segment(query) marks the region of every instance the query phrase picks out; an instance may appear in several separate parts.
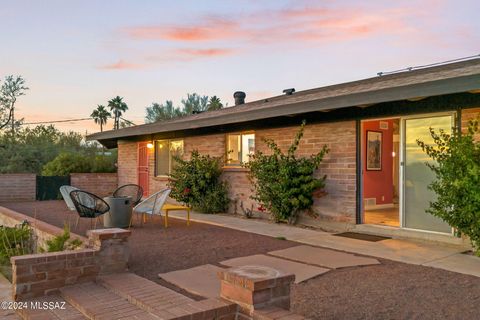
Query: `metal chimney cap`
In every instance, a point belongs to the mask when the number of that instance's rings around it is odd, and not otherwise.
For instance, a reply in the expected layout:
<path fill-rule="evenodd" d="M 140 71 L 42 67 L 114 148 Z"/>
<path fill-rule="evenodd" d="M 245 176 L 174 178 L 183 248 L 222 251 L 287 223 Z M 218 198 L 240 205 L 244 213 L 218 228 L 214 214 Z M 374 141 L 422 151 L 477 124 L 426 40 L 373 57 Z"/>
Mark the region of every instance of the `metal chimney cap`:
<path fill-rule="evenodd" d="M 245 92 L 241 91 L 236 91 L 233 95 L 234 99 L 235 98 L 245 99 L 246 95 Z"/>
<path fill-rule="evenodd" d="M 295 88 L 291 88 L 287 89 L 284 89 L 283 92 L 284 93 L 287 95 L 291 95 L 295 92 Z"/>

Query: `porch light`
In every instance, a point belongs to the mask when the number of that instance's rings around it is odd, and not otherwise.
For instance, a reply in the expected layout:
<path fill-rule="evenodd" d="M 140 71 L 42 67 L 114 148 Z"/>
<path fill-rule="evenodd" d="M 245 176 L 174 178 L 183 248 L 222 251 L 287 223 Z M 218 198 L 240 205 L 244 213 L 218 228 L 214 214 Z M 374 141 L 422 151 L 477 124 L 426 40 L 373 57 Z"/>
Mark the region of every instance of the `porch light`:
<path fill-rule="evenodd" d="M 149 149 L 153 149 L 154 148 L 154 144 L 152 142 L 148 142 L 150 143 L 147 143 L 147 148 Z"/>
<path fill-rule="evenodd" d="M 396 155 L 395 151 L 392 151 L 392 157 L 395 157 Z"/>

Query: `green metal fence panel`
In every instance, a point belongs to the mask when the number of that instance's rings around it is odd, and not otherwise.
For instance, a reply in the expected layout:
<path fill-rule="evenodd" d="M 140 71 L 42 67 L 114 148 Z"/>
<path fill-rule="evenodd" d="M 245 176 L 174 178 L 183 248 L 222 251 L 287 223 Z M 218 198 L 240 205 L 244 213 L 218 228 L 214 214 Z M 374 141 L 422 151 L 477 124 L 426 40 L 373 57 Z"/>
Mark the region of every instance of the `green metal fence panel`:
<path fill-rule="evenodd" d="M 61 185 L 70 185 L 70 176 L 36 176 L 36 199 L 41 201 L 46 200 L 58 200 L 62 199 L 59 189 Z"/>

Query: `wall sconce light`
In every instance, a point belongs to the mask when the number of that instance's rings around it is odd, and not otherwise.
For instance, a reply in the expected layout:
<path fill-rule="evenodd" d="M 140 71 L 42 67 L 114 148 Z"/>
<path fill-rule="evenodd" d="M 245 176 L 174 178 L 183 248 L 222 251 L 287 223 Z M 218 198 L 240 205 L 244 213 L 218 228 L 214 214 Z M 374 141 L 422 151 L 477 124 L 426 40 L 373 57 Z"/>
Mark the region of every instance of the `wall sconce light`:
<path fill-rule="evenodd" d="M 395 157 L 396 155 L 395 151 L 392 151 L 392 157 Z"/>
<path fill-rule="evenodd" d="M 147 142 L 147 148 L 149 149 L 153 149 L 154 147 L 154 146 L 153 142 L 149 142 L 148 144 Z"/>

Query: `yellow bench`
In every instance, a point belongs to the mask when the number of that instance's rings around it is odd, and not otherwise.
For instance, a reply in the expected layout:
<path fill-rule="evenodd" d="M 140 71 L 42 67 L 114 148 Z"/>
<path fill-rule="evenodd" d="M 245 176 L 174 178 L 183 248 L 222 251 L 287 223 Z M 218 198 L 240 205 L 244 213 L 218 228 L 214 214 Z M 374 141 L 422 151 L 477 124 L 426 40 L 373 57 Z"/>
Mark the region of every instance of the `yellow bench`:
<path fill-rule="evenodd" d="M 180 205 L 168 204 L 168 203 L 163 205 L 162 210 L 166 211 L 165 212 L 165 216 L 164 218 L 165 228 L 169 227 L 168 226 L 168 217 L 169 211 L 187 211 L 187 226 L 191 225 L 190 224 L 190 208 L 186 206 Z"/>

